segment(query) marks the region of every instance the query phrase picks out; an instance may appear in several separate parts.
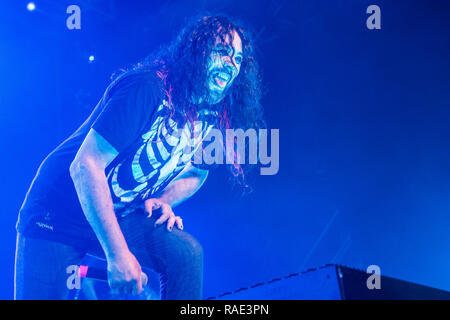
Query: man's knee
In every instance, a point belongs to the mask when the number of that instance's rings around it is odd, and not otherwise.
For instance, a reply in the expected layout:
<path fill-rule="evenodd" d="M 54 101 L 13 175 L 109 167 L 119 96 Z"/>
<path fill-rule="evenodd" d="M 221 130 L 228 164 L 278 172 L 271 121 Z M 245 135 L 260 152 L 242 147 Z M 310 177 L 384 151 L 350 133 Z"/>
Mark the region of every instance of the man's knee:
<path fill-rule="evenodd" d="M 174 230 L 172 236 L 175 239 L 171 245 L 172 247 L 170 251 L 171 253 L 171 259 L 175 260 L 177 265 L 187 266 L 197 268 L 201 268 L 203 263 L 203 249 L 201 244 L 192 236 L 184 231 Z"/>
<path fill-rule="evenodd" d="M 188 234 L 185 241 L 183 241 L 185 252 L 187 252 L 190 257 L 198 258 L 202 259 L 203 257 L 203 248 L 199 241 L 195 239 L 195 238 Z"/>

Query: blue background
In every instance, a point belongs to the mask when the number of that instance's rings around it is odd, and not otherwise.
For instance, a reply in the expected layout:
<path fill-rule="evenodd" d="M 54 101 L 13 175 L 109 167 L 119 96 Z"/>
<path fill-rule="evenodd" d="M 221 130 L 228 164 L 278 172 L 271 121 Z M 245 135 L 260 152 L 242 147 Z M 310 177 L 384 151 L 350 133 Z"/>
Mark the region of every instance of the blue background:
<path fill-rule="evenodd" d="M 255 192 L 244 199 L 234 194 L 226 182 L 228 176 L 223 167 L 211 173 L 203 188 L 190 200 L 174 210 L 183 217 L 186 229 L 202 242 L 205 252 L 205 297 L 328 263 L 338 263 L 365 270 L 371 264 L 379 265 L 382 274 L 439 288 L 450 290 L 450 150 L 449 146 L 450 130 L 450 9 L 447 1 L 369 1 L 357 0 L 271 1 L 267 0 L 233 1 L 93 1 L 35 1 L 37 9 L 31 13 L 26 10 L 27 1 L 8 1 L 0 3 L 0 192 L 2 203 L 0 221 L 0 299 L 13 298 L 13 265 L 17 214 L 30 183 L 42 159 L 83 122 L 102 95 L 112 72 L 136 62 L 157 47 L 170 41 L 188 17 L 204 10 L 219 11 L 245 19 L 259 34 L 260 59 L 267 93 L 262 100 L 270 128 L 280 128 L 280 170 L 276 176 L 254 176 Z M 366 7 L 375 3 L 381 7 L 382 30 L 366 29 Z M 71 3 L 81 6 L 81 30 L 67 30 L 66 9 Z M 96 56 L 92 64 L 87 60 L 90 55 Z"/>

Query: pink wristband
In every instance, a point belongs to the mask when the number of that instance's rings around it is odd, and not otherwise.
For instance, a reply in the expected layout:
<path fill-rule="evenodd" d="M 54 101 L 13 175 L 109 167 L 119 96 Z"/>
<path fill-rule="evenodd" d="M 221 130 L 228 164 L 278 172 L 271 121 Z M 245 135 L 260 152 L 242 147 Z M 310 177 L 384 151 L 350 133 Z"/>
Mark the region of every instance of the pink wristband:
<path fill-rule="evenodd" d="M 79 276 L 82 278 L 86 278 L 87 273 L 88 269 L 88 266 L 80 265 L 79 268 L 78 273 L 79 271 Z"/>

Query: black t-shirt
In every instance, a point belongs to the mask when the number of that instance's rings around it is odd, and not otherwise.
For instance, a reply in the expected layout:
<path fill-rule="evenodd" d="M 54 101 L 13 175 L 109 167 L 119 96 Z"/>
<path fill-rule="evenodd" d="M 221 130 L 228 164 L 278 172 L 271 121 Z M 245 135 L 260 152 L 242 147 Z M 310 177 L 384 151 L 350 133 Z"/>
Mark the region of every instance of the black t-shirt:
<path fill-rule="evenodd" d="M 111 84 L 89 117 L 80 128 L 46 157 L 39 169 L 27 194 L 19 214 L 17 230 L 26 235 L 50 239 L 71 244 L 94 240 L 95 236 L 82 211 L 69 171 L 69 167 L 88 132 L 92 128 L 108 141 L 120 153 L 105 170 L 116 215 L 119 219 L 141 207 L 144 200 L 158 195 L 183 169 L 187 164 L 192 163 L 193 155 L 207 133 L 214 125 L 217 113 L 207 108 L 199 108 L 194 128 L 189 121 L 181 125 L 170 118 L 167 123 L 168 98 L 164 93 L 162 81 L 153 70 L 147 71 L 135 71 L 124 74 Z"/>

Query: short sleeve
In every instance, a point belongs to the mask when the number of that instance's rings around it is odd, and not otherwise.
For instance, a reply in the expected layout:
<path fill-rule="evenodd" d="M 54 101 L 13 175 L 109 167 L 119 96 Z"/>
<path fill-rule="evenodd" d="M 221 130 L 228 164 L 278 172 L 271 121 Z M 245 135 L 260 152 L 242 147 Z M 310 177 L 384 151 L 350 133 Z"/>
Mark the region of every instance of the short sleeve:
<path fill-rule="evenodd" d="M 142 133 L 157 107 L 159 87 L 155 78 L 144 72 L 124 76 L 113 82 L 107 90 L 103 98 L 102 105 L 102 110 L 96 120 L 93 122 L 92 127 L 116 149 L 120 153 L 135 141 Z"/>

